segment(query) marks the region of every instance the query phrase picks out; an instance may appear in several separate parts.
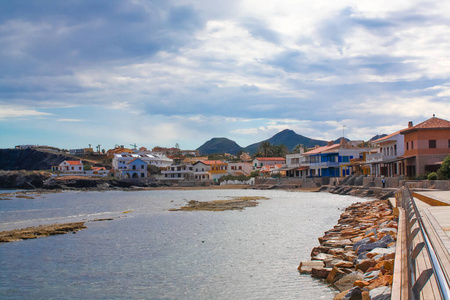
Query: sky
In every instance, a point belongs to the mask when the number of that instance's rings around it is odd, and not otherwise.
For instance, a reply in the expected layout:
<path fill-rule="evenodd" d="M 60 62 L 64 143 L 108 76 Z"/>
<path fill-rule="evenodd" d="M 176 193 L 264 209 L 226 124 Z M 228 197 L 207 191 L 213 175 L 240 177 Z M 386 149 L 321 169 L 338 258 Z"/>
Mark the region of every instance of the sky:
<path fill-rule="evenodd" d="M 100 146 L 107 149 L 120 145 L 136 144 L 150 149 L 156 146 L 173 147 L 177 144 L 183 149 L 196 149 L 212 137 L 225 137 L 235 141 L 242 147 L 264 140 L 286 128 L 313 139 L 334 140 L 343 135 L 351 140 L 367 140 L 378 134 L 389 134 L 406 127 L 409 120 L 416 125 L 434 115 L 450 121 L 450 1 L 382 0 L 375 1 L 287 0 L 270 1 L 258 0 L 197 1 L 169 0 L 99 0 L 95 1 L 71 0 L 8 1 L 2 0 L 0 7 L 0 149 L 24 144 L 45 145 L 68 149 Z"/>

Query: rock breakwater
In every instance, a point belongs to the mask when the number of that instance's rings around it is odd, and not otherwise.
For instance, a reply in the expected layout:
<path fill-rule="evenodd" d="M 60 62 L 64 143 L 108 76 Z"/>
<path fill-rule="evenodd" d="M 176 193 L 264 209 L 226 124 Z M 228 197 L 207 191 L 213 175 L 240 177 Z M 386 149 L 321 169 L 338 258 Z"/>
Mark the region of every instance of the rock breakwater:
<path fill-rule="evenodd" d="M 355 203 L 348 207 L 341 215 L 337 225 L 319 238 L 320 246 L 313 248 L 311 254 L 311 261 L 301 262 L 298 268 L 301 274 L 310 273 L 313 277 L 323 279 L 341 292 L 335 296 L 334 300 L 346 299 L 390 299 L 394 263 L 395 249 L 397 234 L 397 219 L 387 200 L 374 200 L 361 203 Z"/>

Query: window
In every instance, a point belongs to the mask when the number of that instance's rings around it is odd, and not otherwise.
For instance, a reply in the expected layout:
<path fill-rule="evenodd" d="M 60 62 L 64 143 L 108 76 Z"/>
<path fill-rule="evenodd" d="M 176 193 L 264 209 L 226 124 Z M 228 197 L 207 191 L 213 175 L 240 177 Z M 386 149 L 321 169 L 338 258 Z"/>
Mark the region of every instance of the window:
<path fill-rule="evenodd" d="M 410 143 L 406 142 L 406 150 L 409 150 L 409 144 Z"/>
<path fill-rule="evenodd" d="M 411 150 L 414 149 L 414 141 L 411 141 Z"/>
<path fill-rule="evenodd" d="M 141 165 L 141 169 L 144 169 L 144 165 Z"/>
<path fill-rule="evenodd" d="M 429 148 L 436 148 L 436 140 L 429 140 Z"/>
<path fill-rule="evenodd" d="M 450 148 L 450 138 L 448 141 L 448 148 Z"/>

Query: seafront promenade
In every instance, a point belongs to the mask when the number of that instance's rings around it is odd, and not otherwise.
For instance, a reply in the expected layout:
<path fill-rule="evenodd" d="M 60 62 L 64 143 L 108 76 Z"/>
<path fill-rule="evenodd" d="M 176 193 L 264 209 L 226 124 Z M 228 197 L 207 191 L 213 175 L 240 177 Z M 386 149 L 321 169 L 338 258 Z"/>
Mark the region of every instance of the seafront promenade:
<path fill-rule="evenodd" d="M 396 201 L 390 198 L 392 204 L 397 205 L 399 216 L 399 224 L 393 286 L 391 299 L 449 299 L 450 293 L 450 191 L 411 190 L 404 188 L 397 193 Z"/>

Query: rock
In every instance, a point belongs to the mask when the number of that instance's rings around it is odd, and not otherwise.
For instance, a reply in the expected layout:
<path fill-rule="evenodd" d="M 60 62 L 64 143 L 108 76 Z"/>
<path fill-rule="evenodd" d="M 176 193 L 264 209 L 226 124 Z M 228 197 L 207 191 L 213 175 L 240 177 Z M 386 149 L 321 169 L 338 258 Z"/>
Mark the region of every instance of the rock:
<path fill-rule="evenodd" d="M 354 282 L 358 280 L 363 280 L 363 274 L 358 272 L 353 272 L 353 273 L 346 275 L 334 283 L 334 286 L 341 292 L 349 289 L 353 287 Z"/>
<path fill-rule="evenodd" d="M 353 263 L 348 261 L 340 260 L 336 261 L 334 259 L 331 263 L 334 267 L 341 268 L 353 268 L 354 266 L 354 264 Z"/>
<path fill-rule="evenodd" d="M 352 288 L 345 294 L 345 296 L 341 299 L 346 300 L 362 300 L 362 291 L 360 287 L 358 286 L 356 286 Z"/>
<path fill-rule="evenodd" d="M 380 274 L 380 270 L 373 270 L 375 271 L 366 272 L 364 275 L 364 280 L 367 281 L 368 281 L 378 278 Z"/>
<path fill-rule="evenodd" d="M 346 273 L 339 269 L 335 267 L 334 266 L 328 275 L 326 280 L 328 284 L 329 283 L 333 283 L 337 281 L 346 275 Z"/>
<path fill-rule="evenodd" d="M 393 276 L 391 275 L 383 275 L 379 277 L 368 282 L 370 283 L 368 287 L 366 287 L 370 290 L 383 286 L 386 286 L 392 284 Z"/>
<path fill-rule="evenodd" d="M 370 290 L 369 295 L 371 300 L 390 300 L 391 298 L 391 289 L 392 288 L 383 286 L 384 287 L 381 287 Z"/>
<path fill-rule="evenodd" d="M 311 252 L 311 257 L 315 256 L 321 253 L 325 253 L 328 254 L 328 253 L 331 248 L 330 247 L 326 247 L 321 246 L 317 247 L 314 247 Z"/>
<path fill-rule="evenodd" d="M 380 269 L 384 269 L 389 271 L 393 271 L 394 266 L 394 262 L 393 260 L 389 261 L 388 260 L 384 260 L 379 262 L 375 265 L 375 268 Z"/>
<path fill-rule="evenodd" d="M 363 288 L 369 285 L 369 282 L 362 280 L 357 280 L 354 282 L 354 286 L 360 286 L 358 287 Z"/>
<path fill-rule="evenodd" d="M 335 257 L 334 256 L 330 254 L 320 253 L 319 254 L 311 258 L 311 260 L 321 260 L 319 261 L 331 260 Z"/>
<path fill-rule="evenodd" d="M 367 238 L 364 238 L 355 242 L 353 245 L 353 250 L 355 250 L 356 251 L 361 245 L 366 244 L 370 242 L 370 238 L 366 237 Z"/>
<path fill-rule="evenodd" d="M 329 248 L 328 254 L 330 254 L 334 256 L 341 255 L 339 254 L 344 254 L 345 250 L 342 248 L 331 248 L 330 250 Z"/>
<path fill-rule="evenodd" d="M 301 262 L 298 268 L 301 274 L 307 274 L 312 272 L 312 268 L 314 268 L 319 269 L 324 267 L 324 265 L 323 261 L 317 260 L 315 261 L 309 261 Z"/>
<path fill-rule="evenodd" d="M 323 241 L 322 246 L 326 246 L 334 248 L 343 248 L 346 246 L 352 246 L 353 244 L 353 242 L 351 240 L 347 239 L 331 239 L 333 240 L 329 240 Z"/>
<path fill-rule="evenodd" d="M 376 248 L 385 248 L 391 243 L 394 241 L 392 237 L 390 235 L 386 235 L 378 241 L 371 243 L 364 244 L 358 247 L 357 252 L 358 255 L 363 252 L 368 251 L 370 251 Z"/>
<path fill-rule="evenodd" d="M 356 270 L 360 270 L 364 273 L 370 268 L 375 266 L 377 263 L 377 262 L 373 260 L 367 259 L 368 260 L 363 260 L 363 261 L 357 264 L 356 264 L 355 268 Z"/>
<path fill-rule="evenodd" d="M 387 254 L 395 254 L 396 248 L 394 247 L 390 247 L 392 248 L 375 248 L 373 249 L 365 255 L 369 258 L 371 258 L 375 259 L 376 256 L 380 256 L 380 258 Z"/>
<path fill-rule="evenodd" d="M 311 276 L 315 278 L 322 279 L 326 279 L 331 271 L 333 269 L 331 268 L 322 268 L 316 269 L 318 268 L 312 268 L 311 272 Z"/>

